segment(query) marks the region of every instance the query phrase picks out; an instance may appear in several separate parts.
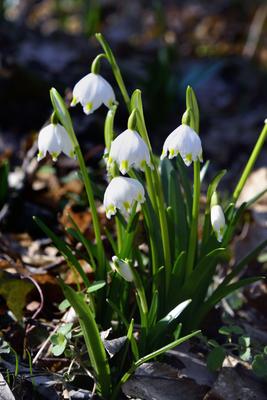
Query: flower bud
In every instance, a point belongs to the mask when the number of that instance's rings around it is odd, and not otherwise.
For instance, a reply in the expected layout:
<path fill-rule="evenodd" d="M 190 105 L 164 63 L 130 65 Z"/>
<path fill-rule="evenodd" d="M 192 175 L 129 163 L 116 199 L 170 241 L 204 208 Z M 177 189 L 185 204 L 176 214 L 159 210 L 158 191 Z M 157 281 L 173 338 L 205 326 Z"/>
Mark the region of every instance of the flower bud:
<path fill-rule="evenodd" d="M 225 228 L 225 218 L 223 210 L 221 206 L 217 204 L 211 206 L 211 224 L 216 236 L 218 241 L 221 242 L 222 242 L 224 232 Z"/>
<path fill-rule="evenodd" d="M 126 260 L 122 260 L 117 257 L 118 256 L 113 256 L 112 259 L 113 263 L 112 268 L 113 269 L 121 275 L 127 282 L 131 282 L 134 280 L 134 276 L 130 266 L 128 262 Z"/>

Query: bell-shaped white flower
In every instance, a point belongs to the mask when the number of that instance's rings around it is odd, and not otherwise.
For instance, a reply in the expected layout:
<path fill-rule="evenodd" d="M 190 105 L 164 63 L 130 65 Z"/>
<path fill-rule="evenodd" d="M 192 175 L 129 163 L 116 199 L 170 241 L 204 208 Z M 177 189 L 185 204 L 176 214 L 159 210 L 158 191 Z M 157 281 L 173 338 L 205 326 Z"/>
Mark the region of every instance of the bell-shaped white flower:
<path fill-rule="evenodd" d="M 169 135 L 165 141 L 162 152 L 161 159 L 163 159 L 169 152 L 169 158 L 171 159 L 180 154 L 186 166 L 189 166 L 192 162 L 198 159 L 202 162 L 202 148 L 201 141 L 199 136 L 192 128 L 185 124 L 182 124 L 177 128 Z"/>
<path fill-rule="evenodd" d="M 115 215 L 118 209 L 123 215 L 127 217 L 130 213 L 134 204 L 137 202 L 137 204 L 142 204 L 145 200 L 145 195 L 144 188 L 138 180 L 130 178 L 124 177 L 116 177 L 112 179 L 107 188 L 104 195 L 104 201 L 103 201 L 106 212 L 107 218 L 110 219 L 112 215 Z"/>
<path fill-rule="evenodd" d="M 153 169 L 152 163 L 151 165 L 149 150 L 146 144 L 139 134 L 135 130 L 127 129 L 119 135 L 117 137 L 111 144 L 111 146 L 107 165 L 110 166 L 115 162 L 118 166 L 120 171 L 124 175 L 133 167 L 137 169 L 144 170 L 146 165 Z"/>
<path fill-rule="evenodd" d="M 211 214 L 210 212 L 211 218 L 211 224 L 214 231 L 219 242 L 222 242 L 224 232 L 225 228 L 225 218 L 224 213 L 221 206 L 217 204 L 212 206 L 211 207 Z"/>
<path fill-rule="evenodd" d="M 68 156 L 74 158 L 75 156 L 73 145 L 67 132 L 63 126 L 57 123 L 55 124 L 51 123 L 40 130 L 38 138 L 38 148 L 39 150 L 37 158 L 39 161 L 45 157 L 48 152 L 52 156 L 52 160 L 56 161 L 60 153 L 62 152 Z"/>
<path fill-rule="evenodd" d="M 134 276 L 131 268 L 129 264 L 126 260 L 119 259 L 117 256 L 113 256 L 112 259 L 113 264 L 111 265 L 112 269 L 119 273 L 127 282 L 131 282 L 134 280 Z"/>
<path fill-rule="evenodd" d="M 83 108 L 84 112 L 88 115 L 92 113 L 97 109 L 104 103 L 109 109 L 115 101 L 115 95 L 113 90 L 111 86 L 103 77 L 98 74 L 91 72 L 85 76 L 74 86 L 73 93 L 73 98 L 71 104 L 73 106 L 80 102 Z"/>

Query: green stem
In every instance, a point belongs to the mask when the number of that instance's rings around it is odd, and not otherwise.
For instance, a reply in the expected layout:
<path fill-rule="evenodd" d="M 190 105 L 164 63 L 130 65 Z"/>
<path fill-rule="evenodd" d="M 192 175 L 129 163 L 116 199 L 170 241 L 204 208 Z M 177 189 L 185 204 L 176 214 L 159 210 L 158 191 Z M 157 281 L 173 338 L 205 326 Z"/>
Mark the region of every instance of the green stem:
<path fill-rule="evenodd" d="M 256 143 L 249 159 L 244 170 L 238 183 L 234 191 L 233 196 L 233 202 L 236 203 L 250 173 L 262 148 L 267 136 L 267 124 L 265 124 L 258 139 Z"/>
<path fill-rule="evenodd" d="M 189 241 L 187 261 L 186 278 L 189 277 L 193 269 L 194 262 L 198 239 L 198 218 L 199 212 L 200 190 L 200 162 L 195 160 L 194 165 L 194 182 L 193 197 L 192 216 L 191 227 Z"/>
<path fill-rule="evenodd" d="M 100 279 L 105 279 L 105 254 L 103 244 L 101 237 L 100 224 L 97 212 L 92 186 L 81 150 L 80 146 L 73 128 L 72 121 L 68 110 L 64 101 L 60 95 L 54 87 L 50 91 L 50 95 L 53 106 L 58 118 L 62 124 L 65 128 L 69 135 L 73 145 L 75 153 L 77 156 L 86 192 L 90 209 L 91 209 L 92 219 L 96 242 L 99 267 L 96 272 Z"/>
<path fill-rule="evenodd" d="M 165 205 L 163 193 L 159 175 L 158 170 L 154 163 L 153 178 L 154 178 L 155 190 L 157 194 L 156 198 L 157 202 L 161 231 L 164 257 L 166 272 L 166 283 L 165 281 L 166 289 L 166 295 L 168 295 L 168 291 L 170 282 L 171 272 L 171 263 L 170 244 L 168 227 L 166 214 L 165 209 Z"/>
<path fill-rule="evenodd" d="M 132 108 L 137 108 L 137 124 L 139 132 L 141 136 L 147 145 L 150 151 L 151 162 L 154 168 L 152 171 L 147 168 L 145 177 L 146 175 L 147 188 L 150 199 L 155 212 L 159 217 L 161 232 L 165 264 L 166 272 L 166 292 L 167 294 L 170 280 L 171 267 L 170 246 L 169 236 L 166 213 L 165 212 L 165 205 L 162 187 L 158 170 L 158 166 L 154 159 L 151 145 L 146 127 L 143 111 L 142 101 L 141 96 L 141 92 L 138 88 L 132 95 Z"/>
<path fill-rule="evenodd" d="M 108 58 L 105 56 L 107 55 L 102 53 L 98 55 L 93 61 L 91 65 L 91 72 L 95 74 L 99 74 L 100 68 L 100 60 L 103 58 Z"/>
<path fill-rule="evenodd" d="M 118 252 L 120 255 L 122 248 L 123 241 L 122 234 L 122 227 L 120 222 L 117 216 L 115 217 L 116 225 L 117 241 L 117 246 Z"/>
<path fill-rule="evenodd" d="M 104 51 L 111 66 L 114 75 L 119 87 L 127 107 L 128 111 L 130 111 L 130 99 L 119 68 L 115 58 L 111 49 L 107 42 L 101 33 L 96 33 L 95 36 L 101 45 Z"/>
<path fill-rule="evenodd" d="M 79 144 L 75 148 L 75 152 L 77 156 L 84 183 L 87 196 L 92 216 L 92 220 L 95 234 L 97 250 L 99 266 L 100 271 L 96 270 L 97 274 L 99 271 L 99 278 L 105 279 L 105 258 L 103 244 L 101 237 L 100 225 L 96 207 L 93 191 L 91 183 L 81 150 Z"/>

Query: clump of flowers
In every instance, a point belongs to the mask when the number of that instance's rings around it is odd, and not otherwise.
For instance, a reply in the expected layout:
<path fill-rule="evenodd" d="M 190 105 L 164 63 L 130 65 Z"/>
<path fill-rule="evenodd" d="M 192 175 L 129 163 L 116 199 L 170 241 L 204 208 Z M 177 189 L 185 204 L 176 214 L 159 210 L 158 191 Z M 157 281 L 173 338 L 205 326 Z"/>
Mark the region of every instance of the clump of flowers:
<path fill-rule="evenodd" d="M 226 171 L 220 171 L 207 185 L 205 214 L 200 218 L 200 193 L 204 194 L 202 183 L 208 163 L 201 170 L 202 154 L 201 135 L 199 131 L 199 110 L 196 96 L 192 88 L 188 87 L 186 93 L 186 109 L 180 125 L 165 139 L 160 160 L 153 152 L 146 127 L 140 90 L 135 90 L 130 96 L 126 88 L 118 65 L 110 47 L 101 34 L 95 34 L 105 52 L 96 57 L 92 64 L 91 72 L 79 81 L 73 89 L 72 107 L 80 102 L 86 115 L 95 112 L 102 103 L 109 107 L 104 127 L 105 157 L 107 164 L 109 181 L 102 198 L 107 218 L 114 218 L 113 230 L 101 229 L 95 194 L 72 123 L 71 116 L 63 99 L 54 87 L 50 93 L 54 112 L 51 124 L 40 131 L 38 141 L 39 150 L 38 161 L 50 153 L 54 161 L 61 152 L 71 157 L 76 155 L 88 200 L 95 238 L 91 241 L 84 237 L 73 221 L 73 237 L 80 240 L 86 250 L 85 259 L 90 261 L 95 282 L 90 282 L 79 261 L 81 254 L 55 235 L 43 222 L 36 218 L 36 222 L 51 239 L 70 265 L 78 272 L 84 282 L 84 290 L 76 291 L 60 280 L 63 293 L 77 314 L 98 393 L 104 398 L 116 399 L 122 386 L 142 363 L 146 362 L 198 334 L 201 323 L 210 310 L 233 291 L 256 281 L 259 277 L 239 278 L 248 260 L 258 255 L 267 242 L 260 243 L 256 249 L 229 270 L 218 286 L 214 289 L 213 280 L 217 266 L 228 263 L 228 248 L 235 233 L 235 229 L 247 207 L 261 195 L 238 208 L 236 203 L 267 136 L 267 125 L 265 124 L 248 162 L 224 211 L 218 201 L 218 186 Z M 100 64 L 104 60 L 108 61 L 129 114 L 128 128 L 115 138 L 113 126 L 117 107 L 114 91 L 108 82 L 99 74 Z M 101 330 L 113 326 L 113 333 L 126 338 L 117 357 L 110 361 L 100 334 Z M 193 183 L 187 171 L 191 165 L 193 176 Z"/>

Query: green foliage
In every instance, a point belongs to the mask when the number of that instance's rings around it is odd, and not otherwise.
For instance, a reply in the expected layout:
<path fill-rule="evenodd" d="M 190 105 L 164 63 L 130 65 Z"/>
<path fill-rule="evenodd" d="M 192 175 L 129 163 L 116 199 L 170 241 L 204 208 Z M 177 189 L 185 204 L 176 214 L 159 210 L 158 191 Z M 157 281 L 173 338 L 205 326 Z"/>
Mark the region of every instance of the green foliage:
<path fill-rule="evenodd" d="M 255 374 L 260 377 L 265 378 L 267 379 L 267 360 L 266 351 L 265 353 L 256 355 L 252 363 L 252 367 Z"/>
<path fill-rule="evenodd" d="M 166 158 L 161 160 L 153 153 L 145 121 L 141 92 L 137 89 L 129 96 L 114 54 L 103 36 L 98 33 L 96 37 L 104 51 L 93 60 L 93 71 L 97 73 L 103 59 L 109 63 L 130 116 L 129 126 L 136 129 L 145 143 L 150 156 L 151 167 L 145 166 L 144 173 L 131 169 L 127 174 L 144 186 L 145 200 L 139 213 L 136 197 L 133 201 L 128 217 L 117 210 L 114 229 L 104 228 L 108 244 L 104 242 L 96 200 L 99 193 L 94 190 L 73 126 L 70 113 L 63 99 L 54 87 L 50 90 L 51 101 L 58 120 L 66 129 L 76 154 L 92 217 L 95 240 L 91 241 L 83 235 L 76 223 L 69 217 L 71 227 L 66 230 L 83 248 L 78 257 L 83 256 L 91 264 L 95 281 L 91 283 L 78 260 L 76 251 L 39 219 L 35 218 L 38 225 L 53 242 L 68 264 L 82 279 L 84 285 L 77 284 L 77 291 L 59 281 L 67 301 L 60 304 L 60 309 L 64 310 L 71 305 L 77 314 L 98 390 L 102 397 L 115 399 L 122 385 L 140 365 L 198 334 L 198 329 L 208 312 L 225 297 L 237 290 L 256 281 L 262 277 L 239 278 L 245 267 L 261 253 L 267 242 L 262 243 L 229 270 L 220 284 L 214 286 L 214 277 L 221 264 L 227 264 L 230 259 L 230 244 L 244 212 L 260 195 L 256 195 L 252 200 L 237 207 L 236 202 L 267 135 L 266 124 L 224 212 L 226 223 L 222 231 L 222 243 L 217 231 L 211 223 L 212 207 L 218 198 L 217 190 L 226 170 L 220 171 L 208 184 L 205 209 L 202 217 L 200 207 L 200 197 L 208 163 L 200 170 L 200 153 L 193 163 L 193 183 L 189 169 L 179 155 L 171 160 Z M 220 331 L 229 346 L 234 335 L 239 337 L 236 347 L 242 360 L 251 360 L 251 341 L 238 326 L 222 327 Z M 199 134 L 199 106 L 193 89 L 189 86 L 186 91 L 186 109 L 181 122 L 193 128 L 195 135 Z M 123 336 L 123 344 L 112 360 L 108 358 L 100 332 L 113 326 L 113 334 Z M 104 127 L 105 155 L 106 160 L 114 135 L 114 124 L 117 102 L 108 111 Z M 59 355 L 64 352 L 71 333 L 71 327 L 63 327 L 51 338 L 53 354 Z M 212 370 L 220 369 L 228 349 L 213 342 L 213 348 L 208 357 L 208 367 Z M 111 178 L 118 175 L 117 165 L 108 170 Z M 265 356 L 254 358 L 255 365 L 264 364 Z M 115 254 L 115 263 L 110 261 Z"/>
<path fill-rule="evenodd" d="M 221 368 L 226 355 L 226 352 L 224 348 L 220 346 L 217 346 L 212 349 L 207 358 L 207 366 L 210 371 L 216 371 Z"/>
<path fill-rule="evenodd" d="M 250 336 L 245 333 L 244 329 L 237 325 L 226 325 L 228 326 L 223 326 L 219 329 L 219 333 L 227 340 L 219 345 L 215 340 L 208 340 L 202 336 L 210 350 L 207 359 L 207 366 L 212 371 L 216 371 L 221 368 L 224 360 L 228 355 L 236 358 L 239 357 L 240 361 L 250 363 L 253 371 L 259 378 L 267 378 L 267 346 L 264 347 L 258 343 L 252 340 Z"/>
<path fill-rule="evenodd" d="M 56 356 L 60 356 L 65 350 L 67 345 L 68 339 L 71 339 L 72 334 L 71 336 L 72 323 L 67 323 L 60 326 L 60 327 L 55 334 L 51 336 L 52 349 L 52 353 Z"/>

